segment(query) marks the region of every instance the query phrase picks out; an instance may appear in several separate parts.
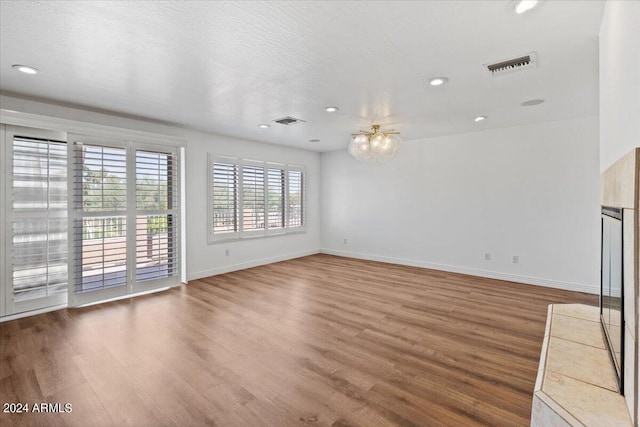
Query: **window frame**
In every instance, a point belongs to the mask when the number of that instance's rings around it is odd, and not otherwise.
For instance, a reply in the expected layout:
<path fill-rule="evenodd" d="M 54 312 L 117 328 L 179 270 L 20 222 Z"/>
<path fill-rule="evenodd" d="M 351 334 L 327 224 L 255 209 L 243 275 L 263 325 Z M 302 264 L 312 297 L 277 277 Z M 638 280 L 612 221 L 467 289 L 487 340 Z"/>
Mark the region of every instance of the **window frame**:
<path fill-rule="evenodd" d="M 299 165 L 292 165 L 284 163 L 254 160 L 208 153 L 207 166 L 207 204 L 208 208 L 207 217 L 207 228 L 208 244 L 212 244 L 264 237 L 285 235 L 306 232 L 306 167 Z M 237 230 L 232 232 L 215 232 L 213 225 L 214 199 L 213 170 L 215 163 L 224 163 L 236 165 L 238 173 L 237 186 L 236 190 L 238 199 Z M 262 168 L 264 176 L 264 227 L 256 230 L 244 230 L 243 211 L 244 207 L 243 178 L 243 166 L 250 166 Z M 283 171 L 283 200 L 282 205 L 283 227 L 269 227 L 269 169 L 278 169 Z M 302 175 L 302 222 L 300 226 L 288 227 L 290 213 L 288 208 L 289 198 L 289 171 L 299 171 Z"/>

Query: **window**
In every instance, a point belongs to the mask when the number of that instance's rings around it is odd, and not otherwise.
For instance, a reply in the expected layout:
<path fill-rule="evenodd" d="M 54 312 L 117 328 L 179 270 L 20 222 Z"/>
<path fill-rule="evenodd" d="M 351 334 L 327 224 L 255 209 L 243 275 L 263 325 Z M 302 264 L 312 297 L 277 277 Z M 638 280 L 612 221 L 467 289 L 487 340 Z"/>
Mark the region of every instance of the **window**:
<path fill-rule="evenodd" d="M 304 168 L 274 163 L 269 163 L 218 156 L 209 154 L 209 161 L 209 242 L 286 233 L 297 231 L 304 231 L 305 221 L 305 193 Z"/>
<path fill-rule="evenodd" d="M 263 167 L 246 164 L 242 166 L 242 229 L 246 232 L 265 229 L 265 171 Z"/>
<path fill-rule="evenodd" d="M 304 207 L 305 203 L 304 198 L 304 173 L 300 170 L 288 170 L 288 186 L 289 190 L 288 195 L 288 227 L 292 228 L 297 227 L 302 227 L 304 224 Z"/>
<path fill-rule="evenodd" d="M 285 210 L 284 206 L 285 196 L 285 170 L 281 168 L 269 167 L 267 170 L 268 181 L 267 186 L 267 216 L 268 214 L 267 226 L 268 230 L 276 230 L 285 228 Z"/>
<path fill-rule="evenodd" d="M 212 232 L 217 235 L 231 234 L 239 231 L 239 178 L 238 165 L 234 159 L 218 159 L 210 165 L 211 177 L 210 187 L 211 191 L 210 198 L 210 212 L 212 212 Z"/>

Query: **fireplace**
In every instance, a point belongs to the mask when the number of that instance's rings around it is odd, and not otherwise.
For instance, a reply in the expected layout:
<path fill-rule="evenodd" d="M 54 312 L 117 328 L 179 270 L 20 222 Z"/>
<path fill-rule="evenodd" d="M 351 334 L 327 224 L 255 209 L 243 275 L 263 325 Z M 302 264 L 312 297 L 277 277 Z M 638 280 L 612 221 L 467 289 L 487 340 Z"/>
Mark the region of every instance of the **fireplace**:
<path fill-rule="evenodd" d="M 602 227 L 601 250 L 602 258 L 601 269 L 600 316 L 603 332 L 618 382 L 621 394 L 624 394 L 624 311 L 623 278 L 623 210 L 618 208 L 602 207 L 602 216 L 601 221 Z"/>

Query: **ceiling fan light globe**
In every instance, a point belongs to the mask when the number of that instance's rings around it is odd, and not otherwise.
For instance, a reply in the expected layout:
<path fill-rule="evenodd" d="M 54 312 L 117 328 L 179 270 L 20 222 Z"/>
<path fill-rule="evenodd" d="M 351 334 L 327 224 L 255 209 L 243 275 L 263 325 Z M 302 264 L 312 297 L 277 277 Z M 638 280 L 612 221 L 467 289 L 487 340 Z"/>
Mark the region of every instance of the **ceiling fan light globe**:
<path fill-rule="evenodd" d="M 374 134 L 370 139 L 371 151 L 376 154 L 381 152 L 385 149 L 384 148 L 386 137 L 384 134 L 379 132 L 379 133 Z"/>
<path fill-rule="evenodd" d="M 369 139 L 366 135 L 356 135 L 351 138 L 349 146 L 349 152 L 355 159 L 364 161 L 368 159 L 371 155 L 371 149 Z"/>
<path fill-rule="evenodd" d="M 399 135 L 391 134 L 385 137 L 384 143 L 381 151 L 385 155 L 391 156 L 397 151 L 400 141 Z"/>

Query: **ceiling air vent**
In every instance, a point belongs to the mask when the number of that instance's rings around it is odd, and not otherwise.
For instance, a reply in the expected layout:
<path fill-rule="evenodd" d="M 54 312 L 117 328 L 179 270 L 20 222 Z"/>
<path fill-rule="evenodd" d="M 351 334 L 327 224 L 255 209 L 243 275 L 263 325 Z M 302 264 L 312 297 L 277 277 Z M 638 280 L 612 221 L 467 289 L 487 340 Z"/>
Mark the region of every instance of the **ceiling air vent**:
<path fill-rule="evenodd" d="M 274 120 L 273 121 L 280 124 L 288 126 L 300 123 L 304 123 L 305 121 L 303 120 L 294 118 L 294 117 L 287 116 L 282 118 Z"/>
<path fill-rule="evenodd" d="M 494 76 L 535 67 L 537 63 L 535 51 L 515 58 L 503 60 L 492 64 L 485 64 L 484 66 L 490 75 Z"/>

